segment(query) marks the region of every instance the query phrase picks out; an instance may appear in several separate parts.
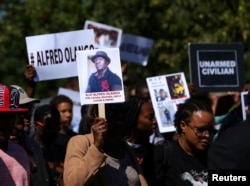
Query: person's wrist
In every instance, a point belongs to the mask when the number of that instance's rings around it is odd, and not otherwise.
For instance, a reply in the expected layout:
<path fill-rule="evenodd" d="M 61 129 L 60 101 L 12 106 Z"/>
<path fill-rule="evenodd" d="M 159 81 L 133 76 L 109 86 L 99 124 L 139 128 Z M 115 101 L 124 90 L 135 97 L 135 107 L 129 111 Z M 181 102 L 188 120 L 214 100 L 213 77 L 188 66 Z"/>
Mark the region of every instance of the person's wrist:
<path fill-rule="evenodd" d="M 104 152 L 102 146 L 94 143 L 94 145 L 102 154 Z"/>

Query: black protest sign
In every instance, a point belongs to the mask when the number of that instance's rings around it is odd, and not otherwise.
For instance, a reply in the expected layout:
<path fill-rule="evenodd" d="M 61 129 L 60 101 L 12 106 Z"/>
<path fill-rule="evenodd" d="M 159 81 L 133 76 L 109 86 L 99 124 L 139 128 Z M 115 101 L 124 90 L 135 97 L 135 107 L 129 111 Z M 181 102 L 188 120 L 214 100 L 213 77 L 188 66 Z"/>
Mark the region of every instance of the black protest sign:
<path fill-rule="evenodd" d="M 217 43 L 209 44 L 205 44 L 189 43 L 189 59 L 190 75 L 191 83 L 195 84 L 199 90 L 212 91 L 210 92 L 237 91 L 241 91 L 244 85 L 245 81 L 243 63 L 243 48 L 242 44 L 237 43 L 227 44 Z"/>

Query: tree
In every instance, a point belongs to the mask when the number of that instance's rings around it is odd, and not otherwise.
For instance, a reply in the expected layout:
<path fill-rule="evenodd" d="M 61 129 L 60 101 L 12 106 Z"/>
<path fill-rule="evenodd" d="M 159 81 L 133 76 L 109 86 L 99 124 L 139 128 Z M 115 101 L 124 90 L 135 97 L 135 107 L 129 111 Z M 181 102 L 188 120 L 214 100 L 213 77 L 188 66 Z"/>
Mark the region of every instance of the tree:
<path fill-rule="evenodd" d="M 124 82 L 126 86 L 130 87 L 134 86 L 136 82 L 150 76 L 161 75 L 170 73 L 183 71 L 189 81 L 189 69 L 188 46 L 189 42 L 197 43 L 204 42 L 210 43 L 221 42 L 225 43 L 234 42 L 239 42 L 244 44 L 244 63 L 246 71 L 246 80 L 250 82 L 250 73 L 247 73 L 250 65 L 249 46 L 250 25 L 249 21 L 250 17 L 249 10 L 250 6 L 250 2 L 246 0 L 218 1 L 214 0 L 207 1 L 195 0 L 188 1 L 182 0 L 171 1 L 157 0 L 146 0 L 142 2 L 141 0 L 114 1 L 110 0 L 103 1 L 99 0 L 81 0 L 77 1 L 55 0 L 9 0 L 1 2 L 0 19 L 0 51 L 1 67 L 0 65 L 1 82 L 8 84 L 17 84 L 24 87 L 26 86 L 23 76 L 25 66 L 28 62 L 25 40 L 25 36 L 37 35 L 51 33 L 55 33 L 82 29 L 84 24 L 85 20 L 91 20 L 121 28 L 124 33 L 139 35 L 150 38 L 154 40 L 153 48 L 150 54 L 148 65 L 145 67 L 135 64 L 126 62 L 121 62 L 127 65 L 127 70 L 124 76 Z M 55 80 L 39 82 L 36 95 L 39 97 L 49 96 L 55 94 L 58 86 L 63 86 L 65 80 Z"/>

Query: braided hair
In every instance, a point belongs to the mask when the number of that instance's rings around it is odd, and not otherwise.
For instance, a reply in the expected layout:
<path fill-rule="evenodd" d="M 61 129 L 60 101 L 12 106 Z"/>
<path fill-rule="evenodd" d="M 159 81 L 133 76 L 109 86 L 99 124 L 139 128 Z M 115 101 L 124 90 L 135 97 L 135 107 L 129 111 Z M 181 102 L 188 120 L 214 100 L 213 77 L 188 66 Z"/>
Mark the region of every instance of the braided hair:
<path fill-rule="evenodd" d="M 189 123 L 194 112 L 199 111 L 203 111 L 208 112 L 212 114 L 213 114 L 213 112 L 211 107 L 212 106 L 206 103 L 208 102 L 205 102 L 200 99 L 191 98 L 187 100 L 186 99 L 185 103 L 179 105 L 177 112 L 175 113 L 174 120 L 174 124 L 176 128 L 178 134 L 182 133 L 182 130 L 180 126 L 181 121 L 184 121 L 185 123 Z"/>
<path fill-rule="evenodd" d="M 57 108 L 59 104 L 64 103 L 62 102 L 67 102 L 68 103 L 72 106 L 73 106 L 73 102 L 72 99 L 65 95 L 56 95 L 55 98 L 54 96 L 50 102 L 50 106 L 51 105 Z"/>
<path fill-rule="evenodd" d="M 149 99 L 147 98 L 142 97 L 138 96 L 130 96 L 128 103 L 129 105 L 129 110 L 127 114 L 127 130 L 125 134 L 125 137 L 129 137 L 133 132 L 137 126 L 137 122 L 139 114 L 140 114 L 141 110 L 143 104 L 149 101 Z"/>

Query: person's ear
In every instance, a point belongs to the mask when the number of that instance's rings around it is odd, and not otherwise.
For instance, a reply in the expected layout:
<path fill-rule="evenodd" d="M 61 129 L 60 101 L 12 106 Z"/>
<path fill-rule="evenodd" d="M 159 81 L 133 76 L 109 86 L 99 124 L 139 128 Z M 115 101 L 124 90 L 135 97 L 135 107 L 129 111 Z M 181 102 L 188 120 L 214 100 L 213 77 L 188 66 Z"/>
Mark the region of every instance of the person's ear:
<path fill-rule="evenodd" d="M 185 132 L 187 125 L 184 121 L 180 121 L 180 128 L 181 128 L 183 133 L 185 133 Z"/>

